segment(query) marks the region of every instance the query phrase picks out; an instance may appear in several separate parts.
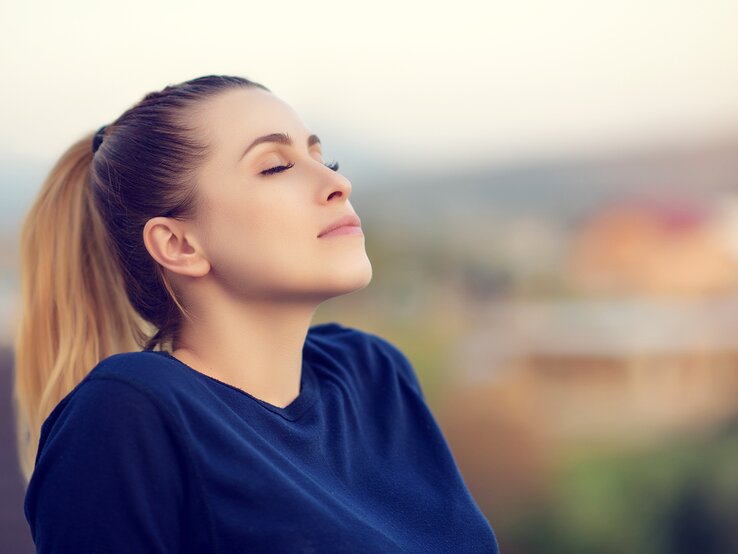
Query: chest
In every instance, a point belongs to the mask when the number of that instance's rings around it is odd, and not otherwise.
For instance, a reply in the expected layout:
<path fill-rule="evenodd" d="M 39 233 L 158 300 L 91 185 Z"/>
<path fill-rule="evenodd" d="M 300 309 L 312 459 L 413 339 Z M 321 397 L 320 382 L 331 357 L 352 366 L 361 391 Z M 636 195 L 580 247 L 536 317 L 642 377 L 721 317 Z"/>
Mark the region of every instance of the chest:
<path fill-rule="evenodd" d="M 285 552 L 496 552 L 492 530 L 469 494 L 457 470 L 445 441 L 430 413 L 421 409 L 391 410 L 382 417 L 344 406 L 324 406 L 295 422 L 269 418 L 254 425 L 235 419 L 228 425 L 213 421 L 213 429 L 202 437 L 197 463 L 201 475 L 203 492 L 211 511 L 213 527 L 224 552 L 240 550 L 235 545 L 253 545 L 254 551 Z"/>

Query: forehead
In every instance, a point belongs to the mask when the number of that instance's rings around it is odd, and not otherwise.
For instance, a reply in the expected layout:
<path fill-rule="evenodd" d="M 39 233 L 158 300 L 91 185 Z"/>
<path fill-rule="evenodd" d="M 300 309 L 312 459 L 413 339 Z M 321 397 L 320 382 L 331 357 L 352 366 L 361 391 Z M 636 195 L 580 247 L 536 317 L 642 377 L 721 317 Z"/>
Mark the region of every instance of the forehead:
<path fill-rule="evenodd" d="M 263 135 L 278 132 L 284 132 L 296 137 L 311 134 L 297 112 L 285 102 L 271 93 L 258 88 L 237 88 L 218 93 L 201 105 L 194 115 L 196 126 L 203 131 L 211 145 L 246 146 L 246 142 Z"/>

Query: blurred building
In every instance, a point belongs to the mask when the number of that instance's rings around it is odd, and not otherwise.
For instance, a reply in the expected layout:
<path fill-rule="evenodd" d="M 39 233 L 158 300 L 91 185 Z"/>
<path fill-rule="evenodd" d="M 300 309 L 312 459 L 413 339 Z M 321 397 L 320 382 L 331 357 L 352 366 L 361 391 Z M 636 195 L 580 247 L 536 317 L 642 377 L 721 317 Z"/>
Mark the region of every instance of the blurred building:
<path fill-rule="evenodd" d="M 514 502 L 534 503 L 537 495 L 546 494 L 548 472 L 569 448 L 648 443 L 704 431 L 738 415 L 738 332 L 738 296 L 709 298 L 638 298 L 525 301 L 515 300 L 495 301 L 475 307 L 471 326 L 459 348 L 440 413 L 461 468 L 471 485 L 490 503 L 489 511 L 512 509 Z"/>
<path fill-rule="evenodd" d="M 738 261 L 735 230 L 738 226 L 738 214 L 736 210 L 713 209 L 670 198 L 654 200 L 637 200 L 608 207 L 587 219 L 573 239 L 569 265 L 569 277 L 576 288 L 585 293 L 603 294 L 692 295 L 723 293 L 735 291 L 738 284 Z"/>

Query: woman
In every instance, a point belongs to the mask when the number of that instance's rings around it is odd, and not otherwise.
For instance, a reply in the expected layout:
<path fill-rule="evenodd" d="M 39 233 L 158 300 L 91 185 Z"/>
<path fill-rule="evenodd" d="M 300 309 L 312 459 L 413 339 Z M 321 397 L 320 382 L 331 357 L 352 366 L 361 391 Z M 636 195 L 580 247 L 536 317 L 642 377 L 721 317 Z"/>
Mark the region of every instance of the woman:
<path fill-rule="evenodd" d="M 53 168 L 24 224 L 22 235 L 23 318 L 18 332 L 16 390 L 21 460 L 28 483 L 24 509 L 38 552 L 204 553 L 283 552 L 497 552 L 494 534 L 466 488 L 407 358 L 387 340 L 335 323 L 309 326 L 315 310 L 324 300 L 364 288 L 373 276 L 359 221 L 349 201 L 352 183 L 323 160 L 320 142 L 290 107 L 263 86 L 239 77 L 206 76 L 150 93 L 111 124 L 74 144 Z"/>

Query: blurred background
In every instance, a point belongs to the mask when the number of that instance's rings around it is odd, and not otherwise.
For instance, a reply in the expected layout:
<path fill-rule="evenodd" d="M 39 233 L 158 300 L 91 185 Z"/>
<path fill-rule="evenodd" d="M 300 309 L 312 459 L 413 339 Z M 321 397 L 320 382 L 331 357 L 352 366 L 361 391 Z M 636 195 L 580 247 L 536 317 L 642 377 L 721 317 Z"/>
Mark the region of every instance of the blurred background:
<path fill-rule="evenodd" d="M 12 341 L 18 306 L 18 233 L 21 220 L 55 160 L 76 138 L 112 120 L 147 92 L 206 73 L 237 74 L 263 83 L 297 109 L 353 184 L 352 204 L 362 219 L 375 277 L 368 288 L 324 303 L 315 322 L 336 320 L 386 337 L 407 353 L 474 498 L 491 522 L 504 553 L 721 553 L 738 551 L 738 221 L 738 3 L 731 1 L 457 1 L 450 3 L 372 1 L 364 4 L 325 0 L 271 3 L 161 1 L 114 4 L 76 0 L 63 3 L 4 2 L 0 8 L 0 66 L 5 82 L 0 95 L 0 552 L 33 551 L 22 509 L 23 490 L 15 456 L 11 405 Z"/>

